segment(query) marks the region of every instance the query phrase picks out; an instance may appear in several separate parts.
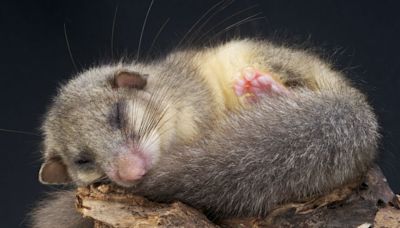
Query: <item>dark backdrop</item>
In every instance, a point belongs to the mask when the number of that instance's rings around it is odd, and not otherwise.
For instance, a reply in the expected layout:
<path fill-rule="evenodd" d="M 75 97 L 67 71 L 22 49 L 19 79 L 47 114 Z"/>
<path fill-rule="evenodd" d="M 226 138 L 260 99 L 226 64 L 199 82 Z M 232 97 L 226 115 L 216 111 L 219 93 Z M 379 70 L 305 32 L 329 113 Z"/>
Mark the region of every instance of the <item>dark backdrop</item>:
<path fill-rule="evenodd" d="M 400 192 L 399 175 L 397 171 L 400 167 L 399 157 L 400 135 L 399 109 L 400 81 L 399 53 L 400 49 L 400 15 L 395 1 L 383 1 L 379 4 L 375 1 L 328 1 L 238 0 L 222 9 L 222 3 L 209 12 L 185 40 L 200 44 L 214 38 L 221 39 L 234 36 L 256 35 L 272 39 L 278 42 L 289 42 L 298 46 L 316 47 L 314 50 L 326 58 L 333 59 L 337 68 L 346 72 L 359 88 L 368 94 L 370 100 L 377 113 L 382 127 L 383 139 L 381 145 L 380 163 L 391 185 L 396 192 Z M 0 2 L 0 95 L 1 99 L 0 128 L 26 131 L 38 134 L 41 119 L 59 83 L 66 80 L 79 70 L 91 65 L 101 63 L 124 56 L 135 56 L 143 21 L 150 1 L 115 1 L 109 0 L 87 1 L 15 1 L 10 0 Z M 1 162 L 0 169 L 1 196 L 0 227 L 11 227 L 24 226 L 25 215 L 33 205 L 34 201 L 52 188 L 41 186 L 37 180 L 37 173 L 40 162 L 39 147 L 41 138 L 38 136 L 0 131 Z M 144 31 L 140 58 L 145 58 L 153 40 L 163 23 L 170 18 L 152 50 L 153 54 L 161 53 L 176 45 L 195 22 L 218 1 L 156 0 L 152 8 Z M 78 69 L 74 68 L 68 51 L 64 33 L 65 24 L 72 54 Z M 114 14 L 118 4 L 114 34 L 113 51 L 111 51 L 111 35 Z M 229 26 L 246 19 L 251 20 L 237 26 Z"/>

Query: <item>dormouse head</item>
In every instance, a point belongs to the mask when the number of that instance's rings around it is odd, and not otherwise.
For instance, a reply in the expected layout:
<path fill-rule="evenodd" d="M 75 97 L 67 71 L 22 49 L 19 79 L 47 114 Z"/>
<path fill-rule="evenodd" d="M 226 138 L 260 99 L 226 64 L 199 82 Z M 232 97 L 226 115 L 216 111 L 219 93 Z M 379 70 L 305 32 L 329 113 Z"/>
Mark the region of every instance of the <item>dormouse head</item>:
<path fill-rule="evenodd" d="M 62 184 L 72 182 L 78 185 L 86 185 L 105 178 L 123 186 L 131 186 L 143 177 L 158 161 L 162 148 L 167 148 L 174 136 L 173 121 L 169 121 L 171 114 L 165 96 L 159 89 L 152 79 L 157 77 L 154 72 L 146 72 L 145 67 L 117 65 L 93 68 L 79 75 L 60 88 L 46 117 L 42 128 L 44 136 L 43 149 L 43 157 L 44 161 L 40 169 L 39 178 L 42 183 L 49 184 Z"/>

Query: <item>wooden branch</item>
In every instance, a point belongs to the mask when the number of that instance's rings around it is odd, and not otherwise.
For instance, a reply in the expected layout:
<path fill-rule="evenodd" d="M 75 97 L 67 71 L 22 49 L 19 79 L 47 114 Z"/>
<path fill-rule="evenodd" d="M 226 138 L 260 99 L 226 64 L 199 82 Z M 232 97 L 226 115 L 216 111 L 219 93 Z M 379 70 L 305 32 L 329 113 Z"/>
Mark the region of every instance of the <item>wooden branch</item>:
<path fill-rule="evenodd" d="M 196 210 L 179 202 L 168 204 L 155 203 L 148 200 L 143 197 L 125 193 L 122 189 L 106 185 L 101 185 L 97 187 L 92 186 L 88 188 L 82 188 L 78 189 L 77 200 L 77 209 L 85 216 L 90 217 L 102 223 L 96 223 L 95 227 L 169 227 L 189 226 L 194 227 L 217 227 L 202 214 Z"/>
<path fill-rule="evenodd" d="M 117 187 L 109 185 L 91 186 L 87 188 L 79 188 L 77 192 L 77 208 L 85 217 L 89 217 L 95 220 L 95 228 L 109 228 L 116 227 L 120 228 L 147 227 L 224 227 L 228 228 L 235 227 L 320 227 L 328 225 L 332 227 L 358 227 L 362 228 L 373 227 L 400 227 L 400 205 L 399 196 L 395 196 L 388 185 L 385 178 L 378 167 L 374 167 L 367 175 L 364 182 L 352 183 L 341 187 L 324 196 L 310 199 L 306 202 L 284 204 L 274 209 L 264 218 L 229 218 L 218 221 L 211 222 L 200 212 L 184 204 L 177 202 L 170 204 L 163 204 L 150 201 L 143 197 L 130 194 Z"/>

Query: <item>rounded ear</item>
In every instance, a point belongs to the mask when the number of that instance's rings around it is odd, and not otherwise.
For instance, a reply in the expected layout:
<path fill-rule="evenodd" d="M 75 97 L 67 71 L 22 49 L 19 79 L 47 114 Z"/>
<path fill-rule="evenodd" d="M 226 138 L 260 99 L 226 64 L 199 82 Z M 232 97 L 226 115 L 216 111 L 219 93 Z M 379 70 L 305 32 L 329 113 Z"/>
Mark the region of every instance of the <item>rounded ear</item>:
<path fill-rule="evenodd" d="M 113 81 L 111 82 L 114 89 L 121 88 L 125 88 L 142 89 L 146 86 L 147 82 L 148 75 L 144 74 L 141 74 L 137 72 L 123 70 L 115 73 Z"/>
<path fill-rule="evenodd" d="M 39 172 L 39 181 L 44 184 L 50 184 L 54 185 L 59 184 L 67 184 L 71 182 L 72 180 L 68 174 L 66 165 L 62 162 L 61 157 L 57 156 L 53 156 L 55 157 L 48 158 L 42 165 Z"/>

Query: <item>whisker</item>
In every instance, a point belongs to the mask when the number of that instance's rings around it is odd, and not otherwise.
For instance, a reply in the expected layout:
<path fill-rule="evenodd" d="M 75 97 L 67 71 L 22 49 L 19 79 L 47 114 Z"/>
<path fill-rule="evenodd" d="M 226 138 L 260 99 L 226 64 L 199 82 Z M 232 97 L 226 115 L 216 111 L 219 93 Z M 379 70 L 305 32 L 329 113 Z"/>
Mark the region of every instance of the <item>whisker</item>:
<path fill-rule="evenodd" d="M 0 128 L 0 130 L 1 132 L 12 133 L 22 134 L 27 135 L 31 135 L 40 137 L 40 135 L 32 132 L 24 131 L 16 130 L 8 129 L 4 129 Z"/>
<path fill-rule="evenodd" d="M 143 143 L 145 145 L 144 149 L 150 148 L 152 146 L 156 143 L 158 139 L 162 137 L 163 135 L 175 127 L 169 127 L 171 128 L 163 129 L 165 130 L 158 133 L 160 134 L 156 137 L 152 139 L 154 140 L 150 141 L 148 141 L 148 138 L 146 141 L 140 142 Z"/>
<path fill-rule="evenodd" d="M 140 54 L 140 52 L 142 41 L 144 30 L 146 26 L 147 20 L 151 9 L 154 2 L 154 0 L 152 0 L 149 6 L 143 23 L 142 28 L 140 35 L 138 47 L 136 59 L 136 61 L 138 61 Z"/>
<path fill-rule="evenodd" d="M 110 181 L 110 180 L 107 175 L 103 174 L 105 175 L 100 176 L 100 177 L 90 182 L 89 185 L 100 182 L 106 181 Z"/>
<path fill-rule="evenodd" d="M 142 133 L 144 129 L 145 123 L 147 123 L 147 121 L 150 117 L 150 112 L 153 110 L 149 110 L 150 106 L 151 103 L 153 98 L 154 98 L 154 93 L 152 93 L 150 98 L 147 102 L 144 110 L 144 115 L 142 117 L 141 122 L 139 126 L 138 135 L 142 136 Z M 133 118 L 135 118 L 134 116 Z"/>
<path fill-rule="evenodd" d="M 67 51 L 68 50 L 71 61 L 74 67 L 77 72 L 79 71 L 76 63 L 72 54 L 72 53 L 69 41 L 67 34 L 66 24 L 64 22 L 64 35 L 67 47 Z"/>
<path fill-rule="evenodd" d="M 157 120 L 157 125 L 153 127 L 155 128 L 157 127 L 159 129 L 163 128 L 165 124 L 166 124 L 173 118 L 175 117 L 173 116 L 171 116 L 164 121 L 160 124 L 161 119 L 164 118 L 164 117 L 166 114 L 168 110 L 168 107 L 166 107 L 162 113 L 158 121 Z"/>
<path fill-rule="evenodd" d="M 223 4 L 206 19 L 196 30 L 196 32 L 192 33 L 191 37 L 188 39 L 187 43 L 188 45 L 192 44 L 192 41 L 196 39 L 197 34 L 201 31 L 204 26 L 206 26 L 209 21 L 217 14 L 223 10 L 231 5 L 234 1 L 235 0 L 231 0 L 229 1 L 228 1 L 224 4 Z"/>
<path fill-rule="evenodd" d="M 165 134 L 169 131 L 175 127 L 171 127 L 167 128 L 162 131 L 158 132 L 159 134 L 154 138 L 150 141 L 149 142 L 150 138 L 151 135 L 149 135 L 149 136 L 145 141 L 141 142 L 146 145 L 145 149 L 150 147 L 159 139 Z M 151 134 L 153 135 L 155 134 L 153 133 Z"/>
<path fill-rule="evenodd" d="M 186 38 L 190 33 L 203 19 L 205 17 L 214 9 L 223 3 L 224 3 L 225 0 L 221 0 L 223 1 L 220 1 L 214 5 L 203 14 L 190 28 L 185 34 L 182 39 L 181 39 L 177 45 L 177 48 L 179 48 L 183 42 L 184 42 Z"/>
<path fill-rule="evenodd" d="M 152 96 L 148 101 L 144 111 L 145 114 L 144 115 L 142 118 L 141 124 L 139 130 L 139 134 L 141 137 L 142 138 L 138 141 L 143 141 L 148 135 L 152 128 L 151 127 L 154 123 L 155 121 L 150 114 L 156 112 L 153 107 L 150 106 L 150 104 L 154 98 L 154 95 L 152 95 Z"/>
<path fill-rule="evenodd" d="M 113 20 L 111 34 L 110 49 L 111 47 L 111 57 L 114 58 L 114 34 L 116 25 L 116 21 L 118 9 L 118 4 L 115 9 Z"/>
<path fill-rule="evenodd" d="M 258 6 L 258 4 L 255 4 L 255 5 L 248 7 L 237 12 L 231 15 L 218 23 L 212 27 L 198 38 L 195 41 L 197 40 L 200 41 L 216 28 L 232 18 L 243 13 L 252 9 Z"/>
<path fill-rule="evenodd" d="M 160 115 L 158 119 L 152 119 L 148 125 L 147 131 L 145 132 L 148 132 L 154 129 L 158 126 L 160 122 L 164 117 L 167 113 L 168 109 L 169 111 L 169 106 L 167 103 L 165 107 L 163 110 L 162 109 Z M 159 103 L 165 105 L 165 96 L 164 99 L 158 100 L 161 102 Z M 154 111 L 156 111 L 155 109 Z"/>
<path fill-rule="evenodd" d="M 229 31 L 230 30 L 243 24 L 251 22 L 257 20 L 264 19 L 265 17 L 266 16 L 256 17 L 261 14 L 262 14 L 261 12 L 254 15 L 248 17 L 233 24 L 229 26 L 228 26 L 224 29 L 217 33 L 209 39 L 210 41 L 214 39 L 218 36 L 225 32 Z"/>
<path fill-rule="evenodd" d="M 160 28 L 152 41 L 151 45 L 148 51 L 147 52 L 146 57 L 147 55 L 146 60 L 147 61 L 152 50 L 154 46 L 156 41 L 163 30 L 169 21 L 170 19 L 169 17 L 162 25 Z"/>
<path fill-rule="evenodd" d="M 147 136 L 143 138 L 146 140 L 140 142 L 146 144 L 148 142 L 150 134 L 153 134 L 153 132 L 152 130 L 157 128 L 158 126 L 158 129 L 161 129 L 160 123 L 162 119 L 163 119 L 167 112 L 169 108 L 168 105 L 162 112 L 157 120 L 152 120 L 152 121 L 148 126 L 147 131 L 146 129 L 145 136 Z M 172 118 L 172 116 L 169 118 L 161 124 L 162 126 Z M 156 137 L 159 138 L 159 137 L 160 136 Z"/>
<path fill-rule="evenodd" d="M 158 90 L 151 94 L 151 96 L 146 105 L 145 110 L 145 115 L 143 116 L 139 131 L 139 135 L 143 136 L 142 135 L 142 131 L 145 136 L 147 132 L 151 130 L 153 125 L 156 120 L 149 114 L 151 113 L 158 112 L 158 108 L 151 105 L 150 104 L 158 103 L 160 106 L 164 105 L 167 96 L 159 96 L 159 94 L 168 94 L 166 88 L 167 90 L 167 86 Z"/>

